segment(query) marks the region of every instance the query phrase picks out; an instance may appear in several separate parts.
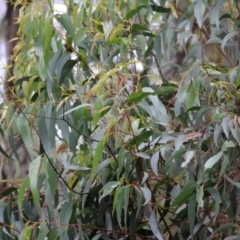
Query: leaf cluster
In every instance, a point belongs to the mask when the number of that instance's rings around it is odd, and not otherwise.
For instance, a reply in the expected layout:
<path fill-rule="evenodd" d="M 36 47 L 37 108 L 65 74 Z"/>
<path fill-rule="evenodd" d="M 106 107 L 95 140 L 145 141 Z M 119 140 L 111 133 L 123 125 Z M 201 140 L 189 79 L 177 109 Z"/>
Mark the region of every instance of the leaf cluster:
<path fill-rule="evenodd" d="M 8 163 L 13 182 L 0 192 L 0 239 L 149 239 L 239 239 L 238 221 L 239 169 L 240 120 L 239 67 L 235 59 L 239 58 L 238 19 L 234 17 L 238 10 L 238 0 L 227 4 L 223 1 L 210 2 L 198 0 L 189 5 L 185 0 L 176 5 L 169 1 L 161 1 L 159 5 L 147 0 L 136 1 L 98 1 L 94 5 L 90 1 L 68 2 L 66 13 L 55 13 L 51 0 L 47 3 L 37 2 L 24 6 L 18 20 L 22 38 L 16 44 L 14 74 L 13 101 L 2 103 L 0 115 L 5 122 L 1 130 L 1 136 L 8 136 L 11 151 L 0 148 L 1 154 L 8 159 Z M 18 148 L 24 144 L 30 161 L 28 176 L 18 181 L 20 169 Z M 21 136 L 21 142 L 15 146 L 14 138 Z"/>

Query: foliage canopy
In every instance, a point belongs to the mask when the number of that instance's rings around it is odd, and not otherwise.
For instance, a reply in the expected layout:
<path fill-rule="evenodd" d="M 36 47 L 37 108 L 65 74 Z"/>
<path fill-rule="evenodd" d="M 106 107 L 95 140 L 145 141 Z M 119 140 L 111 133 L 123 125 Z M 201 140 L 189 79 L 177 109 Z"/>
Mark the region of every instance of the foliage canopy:
<path fill-rule="evenodd" d="M 8 99 L 1 105 L 1 119 L 5 121 L 0 133 L 9 140 L 11 151 L 0 150 L 3 156 L 7 157 L 11 180 L 10 185 L 0 192 L 0 239 L 7 239 L 164 239 L 239 239 L 239 212 L 238 208 L 239 190 L 239 155 L 240 133 L 239 129 L 240 81 L 239 54 L 238 1 L 184 1 L 174 4 L 169 1 L 152 2 L 147 0 L 129 1 L 75 1 L 65 1 L 66 13 L 55 13 L 53 3 L 35 1 L 22 7 L 18 21 L 19 25 L 18 41 L 14 50 L 13 82 L 12 99 Z M 18 149 L 23 143 L 26 148 L 30 162 L 28 176 L 18 181 L 20 169 Z M 18 143 L 13 142 L 16 136 L 22 136 Z"/>

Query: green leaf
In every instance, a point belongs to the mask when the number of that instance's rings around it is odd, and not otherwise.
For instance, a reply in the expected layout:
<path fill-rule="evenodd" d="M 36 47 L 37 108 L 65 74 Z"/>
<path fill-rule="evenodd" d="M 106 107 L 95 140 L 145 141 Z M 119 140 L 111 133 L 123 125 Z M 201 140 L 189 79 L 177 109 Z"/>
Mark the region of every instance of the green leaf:
<path fill-rule="evenodd" d="M 140 187 L 140 189 L 145 199 L 145 202 L 142 204 L 144 205 L 148 204 L 151 199 L 152 195 L 150 189 L 146 187 Z"/>
<path fill-rule="evenodd" d="M 193 157 L 194 157 L 195 153 L 194 151 L 187 151 L 184 156 L 185 161 L 183 163 L 182 161 L 181 167 L 186 167 L 190 162 Z"/>
<path fill-rule="evenodd" d="M 195 194 L 191 196 L 188 206 L 188 211 L 189 227 L 190 233 L 193 238 L 193 232 L 195 220 L 196 212 L 196 194 Z"/>
<path fill-rule="evenodd" d="M 68 60 L 63 66 L 61 71 L 58 72 L 60 72 L 59 76 L 60 74 L 59 79 L 59 84 L 63 83 L 68 74 L 69 74 L 78 61 L 79 60 Z"/>
<path fill-rule="evenodd" d="M 0 191 L 0 199 L 9 195 L 13 193 L 19 189 L 15 187 L 9 187 L 7 188 L 6 188 Z"/>
<path fill-rule="evenodd" d="M 222 161 L 220 174 L 218 175 L 222 176 L 223 176 L 223 175 L 225 172 L 226 168 L 228 165 L 230 161 L 229 154 L 230 153 L 224 153 L 223 157 L 224 155 L 224 160 Z"/>
<path fill-rule="evenodd" d="M 167 13 L 171 10 L 169 9 L 161 6 L 155 5 L 151 5 L 153 11 L 161 13 Z"/>
<path fill-rule="evenodd" d="M 113 1 L 108 1 L 108 10 L 112 24 L 113 24 L 113 27 L 115 25 L 116 15 L 114 10 L 116 2 L 114 1 L 116 0 L 111 0 Z"/>
<path fill-rule="evenodd" d="M 102 157 L 103 152 L 105 144 L 104 139 L 103 139 L 99 141 L 94 157 L 92 165 L 92 171 L 91 175 L 93 178 L 96 172 L 97 168 L 97 167 Z"/>
<path fill-rule="evenodd" d="M 158 222 L 156 216 L 155 211 L 152 211 L 150 215 L 149 222 L 150 227 L 155 237 L 159 240 L 164 240 L 159 230 L 158 226 Z"/>
<path fill-rule="evenodd" d="M 25 114 L 21 113 L 18 118 L 17 121 L 17 126 L 19 133 L 20 133 L 26 147 L 31 157 L 37 156 L 36 155 L 36 154 L 33 150 L 32 144 L 31 131 L 30 133 L 29 123 L 27 119 Z M 23 110 L 28 113 L 32 111 L 27 107 Z"/>
<path fill-rule="evenodd" d="M 39 211 L 41 211 L 39 195 L 38 181 L 39 175 L 39 169 L 41 160 L 41 156 L 39 156 L 31 162 L 29 166 L 29 173 L 30 187 L 33 197 L 35 203 L 38 210 Z"/>
<path fill-rule="evenodd" d="M 64 14 L 57 14 L 54 16 L 56 19 L 63 27 L 74 41 L 74 42 L 76 46 L 76 39 L 75 30 L 72 22 L 70 17 L 68 16 L 70 15 Z"/>
<path fill-rule="evenodd" d="M 39 229 L 38 240 L 45 240 L 46 239 L 46 235 L 48 231 L 47 224 L 48 223 L 44 223 L 44 222 L 40 224 Z"/>
<path fill-rule="evenodd" d="M 27 82 L 33 77 L 31 76 L 26 76 L 24 77 L 23 77 L 17 80 L 14 85 L 17 86 L 22 85 L 23 82 L 27 81 Z"/>
<path fill-rule="evenodd" d="M 200 27 L 198 28 L 202 28 L 203 17 L 203 13 L 202 10 L 203 4 L 202 0 L 197 0 L 194 5 L 194 14 L 196 18 L 198 26 Z"/>
<path fill-rule="evenodd" d="M 127 227 L 128 211 L 129 202 L 130 194 L 130 187 L 124 187 L 123 189 L 124 199 L 123 203 L 124 213 L 125 227 Z"/>
<path fill-rule="evenodd" d="M 50 239 L 55 239 L 59 240 L 58 228 L 54 228 L 52 229 L 48 232 L 47 237 Z"/>
<path fill-rule="evenodd" d="M 118 159 L 118 163 L 117 176 L 118 181 L 120 176 L 120 175 L 123 168 L 126 157 L 124 146 L 123 148 L 122 146 L 119 152 Z"/>
<path fill-rule="evenodd" d="M 222 44 L 222 39 L 215 37 L 210 38 L 209 40 L 207 40 L 206 44 L 208 44 L 217 43 Z"/>
<path fill-rule="evenodd" d="M 215 155 L 208 159 L 206 163 L 204 165 L 205 170 L 209 168 L 211 168 L 219 161 L 223 154 L 223 153 L 221 150 L 219 153 Z"/>
<path fill-rule="evenodd" d="M 148 37 L 158 37 L 154 34 L 149 32 L 142 32 L 142 35 Z"/>
<path fill-rule="evenodd" d="M 31 239 L 31 238 L 33 227 L 31 224 L 29 227 L 27 223 L 24 228 L 18 238 L 20 240 L 26 240 Z"/>
<path fill-rule="evenodd" d="M 193 106 L 197 106 L 200 105 L 199 100 L 199 93 L 198 95 L 199 91 L 201 82 L 200 78 L 197 78 L 193 80 L 194 81 L 189 84 L 189 86 L 190 86 L 187 93 L 185 98 L 185 102 L 187 107 L 187 109 L 192 108 Z"/>
<path fill-rule="evenodd" d="M 113 215 L 116 209 L 116 205 L 118 202 L 119 196 L 120 192 L 121 194 L 122 188 L 121 186 L 118 186 L 116 190 L 114 195 L 113 208 L 112 215 Z"/>
<path fill-rule="evenodd" d="M 96 112 L 95 113 L 93 116 L 93 119 L 92 124 L 94 128 L 96 126 L 101 115 L 101 112 L 103 108 L 103 100 L 104 96 L 100 95 L 95 101 L 94 108 Z"/>
<path fill-rule="evenodd" d="M 162 87 L 158 90 L 153 92 L 152 96 L 153 95 L 157 95 L 159 96 L 161 95 L 165 95 L 173 93 L 176 91 L 176 87 L 167 86 L 169 87 L 165 86 L 167 87 Z"/>
<path fill-rule="evenodd" d="M 172 204 L 172 207 L 177 209 L 177 207 L 178 207 L 190 199 L 197 186 L 197 183 L 195 181 L 191 180 L 187 182 L 184 186 L 182 190 L 179 194 L 175 199 Z"/>
<path fill-rule="evenodd" d="M 236 144 L 232 141 L 224 141 L 223 145 L 222 146 L 222 151 L 224 152 L 228 150 L 230 149 L 228 148 L 232 148 L 236 147 Z"/>
<path fill-rule="evenodd" d="M 45 120 L 45 114 L 44 109 L 41 109 L 38 115 L 38 126 L 40 138 L 41 143 L 45 151 L 48 155 L 50 158 L 52 154 L 51 139 L 49 139 L 48 134 L 46 127 Z"/>
<path fill-rule="evenodd" d="M 22 205 L 23 201 L 26 188 L 30 185 L 30 179 L 28 175 L 24 180 L 23 180 L 18 192 L 18 207 L 20 210 L 21 212 L 22 210 Z"/>
<path fill-rule="evenodd" d="M 198 111 L 196 118 L 196 123 L 199 123 L 202 119 L 202 118 L 208 110 L 212 109 L 212 107 L 204 106 Z"/>
<path fill-rule="evenodd" d="M 151 41 L 151 42 L 148 47 L 144 54 L 144 58 L 146 59 L 152 52 L 154 45 L 154 41 Z"/>
<path fill-rule="evenodd" d="M 232 38 L 237 35 L 238 35 L 238 31 L 232 31 L 228 33 L 223 39 L 221 47 L 224 52 L 224 48 L 227 42 Z"/>
<path fill-rule="evenodd" d="M 60 223 L 62 224 L 60 229 L 61 233 L 61 235 L 65 234 L 66 230 L 67 232 L 69 222 L 72 215 L 73 209 L 73 203 L 71 202 L 67 202 L 69 203 L 65 203 L 62 207 L 60 213 Z"/>
<path fill-rule="evenodd" d="M 91 239 L 94 240 L 98 240 L 102 235 L 102 233 L 96 235 Z"/>
<path fill-rule="evenodd" d="M 131 18 L 141 10 L 141 9 L 146 7 L 146 5 L 141 5 L 136 8 L 127 13 L 126 18 L 127 20 Z"/>
<path fill-rule="evenodd" d="M 238 182 L 236 182 L 231 179 L 225 174 L 224 175 L 224 176 L 230 183 L 239 188 L 240 188 L 240 183 Z"/>
<path fill-rule="evenodd" d="M 1 145 L 0 146 L 0 150 L 1 154 L 2 154 L 8 159 L 12 161 L 14 161 L 14 159 L 8 155 L 6 151 L 3 149 Z"/>
<path fill-rule="evenodd" d="M 147 96 L 151 95 L 153 93 L 148 92 L 144 92 L 140 91 L 141 92 L 134 92 L 129 95 L 127 101 L 127 103 L 131 103 L 140 102 L 141 100 Z"/>
<path fill-rule="evenodd" d="M 231 19 L 232 18 L 230 14 L 229 13 L 225 13 L 224 15 L 223 13 L 219 19 L 220 20 L 224 19 L 225 18 L 230 18 Z"/>
<path fill-rule="evenodd" d="M 203 207 L 203 193 L 204 195 L 203 190 L 203 186 L 201 186 L 197 191 L 196 197 L 198 205 L 198 210 Z"/>
<path fill-rule="evenodd" d="M 92 105 L 87 103 L 80 105 L 70 109 L 70 110 L 67 111 L 60 115 L 59 114 L 59 118 L 63 116 L 64 115 L 65 116 L 70 113 L 84 107 L 92 107 Z"/>
<path fill-rule="evenodd" d="M 43 165 L 47 180 L 48 180 L 48 182 L 51 194 L 52 194 L 52 197 L 54 197 L 56 192 L 55 192 L 57 189 L 58 180 L 58 176 L 57 174 L 50 163 L 46 156 L 44 156 L 44 160 L 43 163 L 44 163 Z M 54 165 L 54 162 L 53 163 Z"/>
<path fill-rule="evenodd" d="M 166 163 L 167 165 L 171 163 L 174 158 L 177 158 L 181 156 L 189 150 L 185 148 L 181 148 L 178 150 L 172 155 L 167 159 Z"/>
<path fill-rule="evenodd" d="M 159 156 L 159 152 L 155 152 L 151 158 L 151 161 L 150 161 L 152 169 L 156 176 L 158 177 L 158 168 Z"/>
<path fill-rule="evenodd" d="M 149 31 L 151 30 L 147 27 L 145 27 L 139 24 L 135 23 L 134 23 L 131 28 L 133 32 L 134 31 Z"/>
<path fill-rule="evenodd" d="M 60 84 L 61 84 L 64 79 L 63 76 L 65 75 L 66 78 L 66 70 L 64 75 L 62 75 L 62 73 L 63 69 L 65 65 L 66 65 L 68 61 L 71 61 L 70 58 L 71 57 L 70 54 L 63 54 L 58 60 L 56 64 L 56 70 L 55 70 L 57 74 L 57 83 Z"/>
<path fill-rule="evenodd" d="M 225 223 L 227 224 L 222 224 L 216 229 L 214 231 L 208 238 L 209 239 L 214 239 L 215 236 L 219 236 L 218 235 L 217 233 L 229 231 L 233 231 L 235 229 L 239 227 L 239 225 L 238 224 L 230 223 Z"/>
<path fill-rule="evenodd" d="M 143 35 L 139 35 L 135 37 L 136 41 L 136 45 L 141 49 L 142 49 L 142 56 L 145 52 L 146 46 L 147 45 L 146 40 L 146 39 Z"/>
<path fill-rule="evenodd" d="M 118 199 L 116 205 L 116 212 L 118 223 L 121 227 L 122 225 L 121 226 L 122 220 L 121 222 L 122 215 L 122 211 L 124 204 L 124 190 L 122 190 L 126 187 L 121 187 L 123 188 L 119 188 Z"/>
<path fill-rule="evenodd" d="M 221 201 L 221 198 L 219 193 L 215 188 L 209 187 L 211 188 L 207 188 L 206 191 L 207 191 L 211 194 L 215 201 L 215 214 L 214 219 L 218 219 L 217 218 L 219 211 L 219 205 Z"/>
<path fill-rule="evenodd" d="M 51 44 L 50 44 L 52 36 L 53 36 L 54 32 L 53 30 L 52 19 L 48 18 L 47 18 L 44 23 L 44 34 L 45 32 L 44 41 L 44 45 L 43 50 L 44 48 L 44 55 L 43 53 L 45 67 L 49 68 L 49 61 L 51 54 Z"/>
<path fill-rule="evenodd" d="M 99 199 L 100 202 L 101 200 L 101 199 L 110 194 L 114 189 L 114 188 L 118 187 L 119 183 L 118 181 L 111 181 L 107 183 L 103 186 L 103 193 Z"/>
<path fill-rule="evenodd" d="M 135 145 L 137 146 L 141 144 L 142 142 L 149 141 L 149 137 L 152 136 L 154 132 L 149 130 L 144 130 L 146 131 L 142 131 L 138 136 L 136 136 L 131 140 L 130 140 L 128 144 L 131 146 Z"/>

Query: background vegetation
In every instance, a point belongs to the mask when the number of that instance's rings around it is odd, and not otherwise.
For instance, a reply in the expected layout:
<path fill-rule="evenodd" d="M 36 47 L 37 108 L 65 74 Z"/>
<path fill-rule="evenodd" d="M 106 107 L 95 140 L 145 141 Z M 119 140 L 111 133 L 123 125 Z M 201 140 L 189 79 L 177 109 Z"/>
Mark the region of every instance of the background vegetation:
<path fill-rule="evenodd" d="M 1 105 L 1 147 L 2 189 L 0 193 L 0 239 L 171 239 L 239 239 L 239 152 L 240 136 L 239 125 L 240 87 L 239 62 L 239 14 L 238 1 L 181 1 L 177 2 L 140 0 L 136 1 L 65 1 L 66 12 L 55 13 L 52 1 L 33 1 L 29 3 L 16 1 L 14 5 L 19 8 L 17 41 L 11 58 L 15 61 L 5 68 L 10 70 L 5 85 L 7 92 L 5 101 Z M 23 172 L 21 163 L 27 159 L 29 163 L 28 172 Z"/>

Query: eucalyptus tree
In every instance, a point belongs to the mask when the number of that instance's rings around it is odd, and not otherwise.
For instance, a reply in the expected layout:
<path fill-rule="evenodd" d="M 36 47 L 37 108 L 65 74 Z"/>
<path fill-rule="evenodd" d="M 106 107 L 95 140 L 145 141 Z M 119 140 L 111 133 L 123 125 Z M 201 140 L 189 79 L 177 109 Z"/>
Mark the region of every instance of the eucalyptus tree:
<path fill-rule="evenodd" d="M 43 2 L 35 1 L 21 8 L 21 14 L 18 19 L 19 27 L 19 40 L 15 46 L 13 76 L 12 99 L 2 104 L 1 117 L 5 122 L 1 135 L 7 134 L 13 138 L 20 135 L 30 160 L 28 176 L 1 191 L 0 215 L 1 219 L 0 239 L 18 238 L 23 239 L 212 239 L 239 239 L 238 187 L 239 143 L 240 139 L 238 110 L 239 104 L 239 52 L 238 1 L 198 1 L 175 3 L 166 1 L 152 2 L 147 0 L 133 1 L 95 1 L 65 1 L 66 12 L 55 14 L 52 1 Z M 9 166 L 14 165 L 19 169 L 16 158 L 18 146 L 11 144 L 11 151 L 0 150 L 2 154 L 9 158 Z M 16 171 L 15 180 L 20 174 Z"/>

